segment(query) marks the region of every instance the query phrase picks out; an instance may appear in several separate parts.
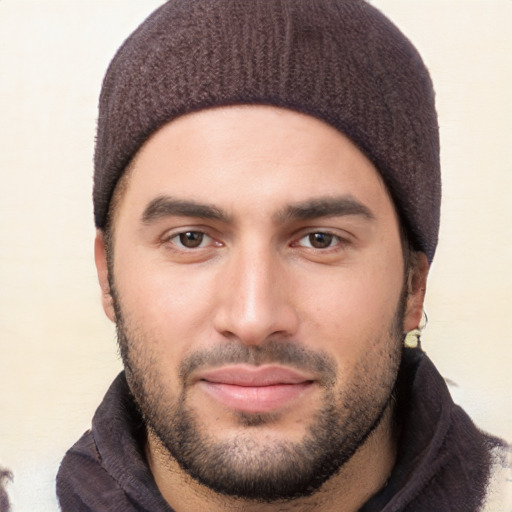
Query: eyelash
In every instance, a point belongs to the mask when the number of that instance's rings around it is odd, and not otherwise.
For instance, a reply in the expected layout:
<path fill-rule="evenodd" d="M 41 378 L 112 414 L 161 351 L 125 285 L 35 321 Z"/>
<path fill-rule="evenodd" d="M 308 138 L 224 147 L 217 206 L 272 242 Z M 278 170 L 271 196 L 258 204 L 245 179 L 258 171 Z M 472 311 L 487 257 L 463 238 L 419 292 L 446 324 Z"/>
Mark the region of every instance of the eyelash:
<path fill-rule="evenodd" d="M 223 245 L 219 242 L 215 241 L 212 237 L 205 232 L 200 230 L 191 230 L 193 229 L 171 234 L 163 240 L 165 242 L 177 247 L 180 251 L 189 251 L 197 249 L 203 249 L 207 247 L 203 243 L 205 238 L 210 240 L 209 246 L 213 241 L 217 247 Z M 199 236 L 200 238 L 198 245 L 193 245 L 193 243 L 191 247 L 186 247 L 184 244 L 184 237 L 189 235 L 194 236 Z"/>
<path fill-rule="evenodd" d="M 329 231 L 321 230 L 314 230 L 303 234 L 289 245 L 292 247 L 302 247 L 309 251 L 334 252 L 341 249 L 349 243 L 347 239 L 340 236 Z M 187 252 L 202 249 L 206 249 L 210 246 L 222 247 L 224 244 L 216 240 L 203 230 L 197 229 L 190 229 L 171 234 L 164 238 L 163 242 L 172 246 L 175 250 Z M 314 247 L 315 241 L 312 237 L 316 237 L 316 242 L 322 244 L 322 240 L 328 244 L 324 247 Z M 186 236 L 189 236 L 192 242 L 191 246 L 185 246 Z M 307 240 L 307 245 L 300 242 Z M 194 240 L 194 237 L 199 238 L 199 240 Z M 197 241 L 197 245 L 193 244 Z"/>
<path fill-rule="evenodd" d="M 326 252 L 330 250 L 334 250 L 339 249 L 339 246 L 347 243 L 347 240 L 335 234 L 328 231 L 317 231 L 312 231 L 305 234 L 296 242 L 291 245 L 303 247 L 307 249 L 318 251 Z M 326 247 L 314 247 L 314 243 L 317 242 L 323 243 L 320 240 L 325 237 L 328 244 Z M 302 245 L 300 241 L 307 240 L 309 245 Z M 312 239 L 312 237 L 316 237 L 316 240 Z"/>

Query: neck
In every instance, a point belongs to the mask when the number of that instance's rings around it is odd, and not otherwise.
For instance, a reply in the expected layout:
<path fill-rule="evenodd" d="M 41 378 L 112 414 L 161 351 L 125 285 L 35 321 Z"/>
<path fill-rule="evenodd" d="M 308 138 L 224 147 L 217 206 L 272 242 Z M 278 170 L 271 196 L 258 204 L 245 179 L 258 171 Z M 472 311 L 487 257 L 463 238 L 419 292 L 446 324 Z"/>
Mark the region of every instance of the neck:
<path fill-rule="evenodd" d="M 242 512 L 308 512 L 314 510 L 320 512 L 332 512 L 342 510 L 349 512 L 359 510 L 367 500 L 384 486 L 394 466 L 396 455 L 396 435 L 394 427 L 393 409 L 390 403 L 377 426 L 348 462 L 316 492 L 308 497 L 272 503 L 261 503 L 217 494 L 196 481 L 183 471 L 155 436 L 149 433 L 146 448 L 146 456 L 157 485 L 164 498 L 176 512 Z"/>

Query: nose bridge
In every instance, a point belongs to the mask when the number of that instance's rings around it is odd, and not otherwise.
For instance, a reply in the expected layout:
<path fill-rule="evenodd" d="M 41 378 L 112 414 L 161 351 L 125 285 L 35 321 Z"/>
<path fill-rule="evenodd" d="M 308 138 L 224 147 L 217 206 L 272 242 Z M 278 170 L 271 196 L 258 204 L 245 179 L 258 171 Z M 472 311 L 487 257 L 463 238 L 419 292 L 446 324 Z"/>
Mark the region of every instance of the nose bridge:
<path fill-rule="evenodd" d="M 248 320 L 251 318 L 263 320 L 263 316 L 270 313 L 273 302 L 276 302 L 277 282 L 278 279 L 275 258 L 269 255 L 269 251 L 261 248 L 255 248 L 252 252 L 249 248 L 240 255 L 237 262 L 238 269 L 235 270 L 239 284 L 238 290 L 239 294 L 239 301 L 240 312 L 244 313 Z"/>
<path fill-rule="evenodd" d="M 230 257 L 223 285 L 225 291 L 217 312 L 217 329 L 227 335 L 236 337 L 244 343 L 254 345 L 263 343 L 271 336 L 289 336 L 296 330 L 297 320 L 291 299 L 286 292 L 287 287 L 283 263 L 278 253 L 268 244 L 253 240 L 239 246 Z"/>

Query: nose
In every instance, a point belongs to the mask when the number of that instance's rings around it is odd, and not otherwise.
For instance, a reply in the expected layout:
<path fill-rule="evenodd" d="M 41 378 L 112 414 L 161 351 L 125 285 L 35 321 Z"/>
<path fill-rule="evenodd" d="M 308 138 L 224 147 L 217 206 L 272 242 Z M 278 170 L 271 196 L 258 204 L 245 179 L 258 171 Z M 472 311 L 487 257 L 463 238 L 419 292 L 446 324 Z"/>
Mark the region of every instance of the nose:
<path fill-rule="evenodd" d="M 294 304 L 292 276 L 279 256 L 268 250 L 250 250 L 242 251 L 230 258 L 221 277 L 220 290 L 214 318 L 214 328 L 225 337 L 231 339 L 236 339 L 247 345 L 260 345 L 272 338 L 289 338 L 296 333 L 299 323 L 299 318 Z"/>

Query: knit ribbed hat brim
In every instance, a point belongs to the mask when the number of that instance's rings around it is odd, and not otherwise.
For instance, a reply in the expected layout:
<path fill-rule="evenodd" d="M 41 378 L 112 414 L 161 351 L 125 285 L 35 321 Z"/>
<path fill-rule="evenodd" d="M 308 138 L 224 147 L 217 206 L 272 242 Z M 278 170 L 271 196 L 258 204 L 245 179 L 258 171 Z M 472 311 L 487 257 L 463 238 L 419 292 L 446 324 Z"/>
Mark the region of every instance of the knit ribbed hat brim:
<path fill-rule="evenodd" d="M 416 50 L 398 29 L 377 10 L 362 0 L 171 0 L 158 9 L 127 39 L 114 58 L 105 78 L 101 95 L 95 158 L 94 205 L 96 227 L 105 227 L 110 202 L 116 183 L 135 154 L 151 135 L 166 123 L 185 113 L 216 106 L 236 104 L 266 104 L 292 109 L 320 118 L 348 136 L 374 164 L 383 177 L 414 247 L 425 252 L 431 262 L 437 245 L 440 210 L 440 182 L 438 129 L 432 84 L 428 72 Z"/>

